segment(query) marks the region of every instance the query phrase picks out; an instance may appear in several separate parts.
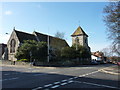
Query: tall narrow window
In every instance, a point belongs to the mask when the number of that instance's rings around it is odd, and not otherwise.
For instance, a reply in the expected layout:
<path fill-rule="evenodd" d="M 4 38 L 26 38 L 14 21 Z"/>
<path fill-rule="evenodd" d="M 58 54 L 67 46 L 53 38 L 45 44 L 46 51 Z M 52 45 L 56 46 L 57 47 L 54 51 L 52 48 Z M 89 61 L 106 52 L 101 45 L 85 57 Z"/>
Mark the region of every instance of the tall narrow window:
<path fill-rule="evenodd" d="M 77 36 L 75 40 L 77 45 L 78 43 L 79 45 L 79 38 Z"/>
<path fill-rule="evenodd" d="M 15 47 L 16 43 L 14 39 L 12 39 L 10 45 L 10 53 L 14 53 L 15 51 Z"/>

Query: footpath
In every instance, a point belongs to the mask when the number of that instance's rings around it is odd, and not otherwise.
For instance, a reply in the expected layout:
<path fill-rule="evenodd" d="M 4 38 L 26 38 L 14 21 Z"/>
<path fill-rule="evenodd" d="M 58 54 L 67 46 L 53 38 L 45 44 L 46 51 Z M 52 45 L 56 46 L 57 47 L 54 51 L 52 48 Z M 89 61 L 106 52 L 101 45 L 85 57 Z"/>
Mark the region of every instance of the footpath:
<path fill-rule="evenodd" d="M 114 66 L 105 68 L 100 70 L 102 72 L 115 75 L 120 75 L 120 66 L 116 65 Z"/>
<path fill-rule="evenodd" d="M 106 73 L 116 75 L 120 75 L 120 66 L 116 65 L 112 66 L 106 68 L 100 69 L 100 71 Z M 0 64 L 1 68 L 3 66 L 14 67 L 18 67 L 31 68 L 43 68 L 52 69 L 56 69 L 58 67 L 47 67 L 43 66 L 45 67 L 39 66 L 40 67 L 36 66 L 33 66 L 29 64 L 23 65 L 17 65 L 3 64 L 1 61 Z M 82 66 L 81 65 L 81 67 L 82 67 Z"/>

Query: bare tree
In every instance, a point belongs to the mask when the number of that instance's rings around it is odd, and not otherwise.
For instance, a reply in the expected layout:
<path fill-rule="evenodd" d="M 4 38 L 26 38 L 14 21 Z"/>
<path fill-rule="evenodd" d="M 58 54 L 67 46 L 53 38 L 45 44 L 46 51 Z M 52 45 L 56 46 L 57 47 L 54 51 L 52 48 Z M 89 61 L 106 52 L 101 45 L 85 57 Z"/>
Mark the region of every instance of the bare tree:
<path fill-rule="evenodd" d="M 105 48 L 104 48 L 100 51 L 104 53 L 104 56 L 109 57 L 113 56 L 113 51 L 111 47 L 110 46 Z"/>
<path fill-rule="evenodd" d="M 117 2 L 110 2 L 108 6 L 105 7 L 103 11 L 104 11 L 105 14 L 104 19 L 105 24 L 107 27 L 108 34 L 107 34 L 109 39 L 112 40 L 112 47 L 114 48 L 112 48 L 115 53 L 119 55 L 120 55 L 120 1 L 115 1 Z"/>
<path fill-rule="evenodd" d="M 65 38 L 65 34 L 66 33 L 57 31 L 55 34 L 55 37 L 57 37 L 61 39 L 64 39 Z"/>

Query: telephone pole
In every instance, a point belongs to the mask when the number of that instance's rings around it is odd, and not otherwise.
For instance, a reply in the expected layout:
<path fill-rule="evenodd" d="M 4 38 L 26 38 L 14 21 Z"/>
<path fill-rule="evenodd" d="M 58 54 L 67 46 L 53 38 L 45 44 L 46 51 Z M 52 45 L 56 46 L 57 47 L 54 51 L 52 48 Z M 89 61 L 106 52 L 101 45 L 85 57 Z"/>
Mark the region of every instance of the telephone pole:
<path fill-rule="evenodd" d="M 48 51 L 47 62 L 49 62 L 49 47 L 50 49 L 49 42 L 49 35 L 47 36 L 47 40 L 48 44 L 47 42 L 48 46 L 47 44 L 48 47 Z M 49 32 L 49 28 L 48 27 L 48 32 Z M 48 33 L 48 34 L 49 34 L 49 33 Z"/>

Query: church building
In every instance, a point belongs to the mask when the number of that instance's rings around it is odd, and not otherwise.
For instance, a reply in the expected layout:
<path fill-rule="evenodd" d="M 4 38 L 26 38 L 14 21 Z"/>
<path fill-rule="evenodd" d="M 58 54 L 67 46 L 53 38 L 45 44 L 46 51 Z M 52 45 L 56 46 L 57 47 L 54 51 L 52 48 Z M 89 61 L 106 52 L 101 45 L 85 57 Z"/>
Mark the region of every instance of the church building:
<path fill-rule="evenodd" d="M 77 45 L 85 46 L 84 47 L 90 52 L 90 47 L 88 45 L 88 36 L 83 30 L 83 29 L 79 26 L 71 36 L 72 38 L 72 45 L 76 44 L 76 48 L 77 50 Z"/>
<path fill-rule="evenodd" d="M 44 34 L 34 31 L 32 34 L 20 31 L 19 31 L 14 28 L 12 33 L 9 39 L 7 44 L 8 52 L 8 60 L 16 61 L 17 59 L 14 57 L 16 52 L 17 52 L 18 46 L 19 48 L 22 44 L 24 40 L 34 40 L 39 42 L 44 41 L 42 42 L 47 42 L 48 44 L 48 37 L 49 39 L 49 45 L 50 49 L 61 49 L 61 48 L 69 46 L 65 40 L 64 39 L 56 38 L 58 37 L 49 36 L 45 34 Z"/>
<path fill-rule="evenodd" d="M 24 40 L 34 40 L 39 42 L 43 41 L 48 43 L 48 36 L 49 38 L 49 45 L 50 49 L 60 49 L 64 47 L 69 47 L 68 42 L 67 44 L 66 40 L 51 36 L 44 34 L 34 31 L 32 34 L 20 31 L 19 31 L 14 28 L 12 33 L 8 41 L 6 47 L 7 45 L 7 50 L 5 50 L 4 54 L 2 51 L 3 55 L 0 56 L 6 56 L 5 57 L 4 57 L 1 58 L 6 59 L 4 58 L 7 57 L 8 60 L 16 61 L 17 59 L 14 57 L 17 51 L 18 47 L 20 47 L 23 43 Z M 88 52 L 90 52 L 90 47 L 88 45 L 88 36 L 83 30 L 80 26 L 76 29 L 76 31 L 71 35 L 72 37 L 72 45 L 75 44 L 76 44 L 76 46 L 77 48 L 77 45 L 81 45 L 87 48 Z"/>

